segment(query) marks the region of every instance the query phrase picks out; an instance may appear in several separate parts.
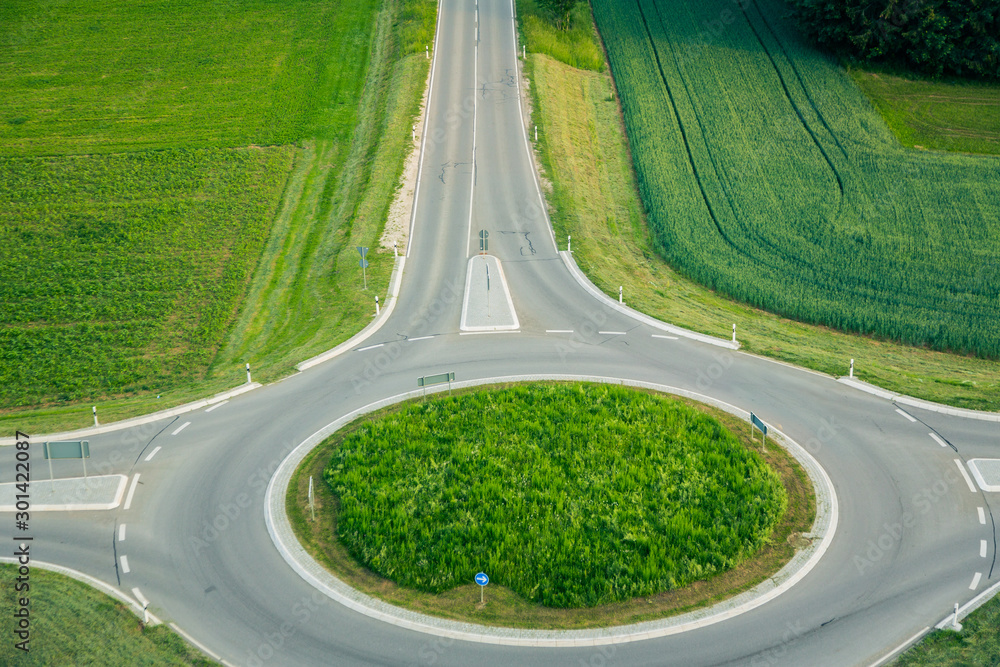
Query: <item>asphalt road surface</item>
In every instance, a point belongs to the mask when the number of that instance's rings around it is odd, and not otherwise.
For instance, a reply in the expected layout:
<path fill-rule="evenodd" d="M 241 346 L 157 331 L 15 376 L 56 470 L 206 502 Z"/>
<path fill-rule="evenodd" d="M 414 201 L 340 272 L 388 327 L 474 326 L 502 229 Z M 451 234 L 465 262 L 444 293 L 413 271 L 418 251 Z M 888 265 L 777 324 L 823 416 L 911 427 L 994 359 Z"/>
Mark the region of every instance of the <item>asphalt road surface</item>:
<path fill-rule="evenodd" d="M 998 457 L 997 424 L 908 409 L 838 383 L 833 378 L 663 333 L 598 302 L 577 284 L 559 257 L 541 201 L 527 145 L 510 1 L 442 0 L 416 210 L 399 301 L 389 320 L 357 350 L 216 407 L 90 439 L 92 468 L 139 477 L 128 509 L 98 512 L 50 512 L 34 516 L 33 558 L 69 566 L 149 601 L 149 609 L 232 664 L 319 665 L 839 665 L 872 664 L 994 583 L 995 536 L 990 495 L 970 488 L 959 471 L 966 459 Z M 264 490 L 273 470 L 293 447 L 328 423 L 362 405 L 415 388 L 417 377 L 452 370 L 459 380 L 532 373 L 586 374 L 656 382 L 698 391 L 754 412 L 807 447 L 833 479 L 841 518 L 833 543 L 819 564 L 798 584 L 775 600 L 735 618 L 676 636 L 599 648 L 519 648 L 440 639 L 376 621 L 324 599 L 288 567 L 273 545 L 263 522 Z M 489 231 L 490 253 L 500 261 L 521 328 L 503 333 L 459 332 L 469 258 L 479 252 L 479 231 Z M 76 476 L 79 462 L 57 461 L 55 476 Z M 0 481 L 12 481 L 8 464 Z"/>

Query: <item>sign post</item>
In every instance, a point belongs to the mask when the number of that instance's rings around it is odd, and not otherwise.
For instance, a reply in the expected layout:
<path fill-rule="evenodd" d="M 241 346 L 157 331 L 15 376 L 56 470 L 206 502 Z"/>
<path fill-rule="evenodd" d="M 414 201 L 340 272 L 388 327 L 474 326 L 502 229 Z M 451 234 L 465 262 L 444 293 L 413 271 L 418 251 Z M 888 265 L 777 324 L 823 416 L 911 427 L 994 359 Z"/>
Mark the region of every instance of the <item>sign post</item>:
<path fill-rule="evenodd" d="M 451 384 L 455 379 L 455 374 L 453 371 L 444 373 L 428 376 L 418 378 L 418 387 L 424 388 L 424 394 L 426 397 L 426 387 L 447 382 L 449 385 L 449 395 L 451 392 Z"/>
<path fill-rule="evenodd" d="M 50 481 L 54 482 L 54 478 L 51 461 L 54 459 L 81 459 L 83 463 L 84 477 L 87 478 L 85 459 L 90 457 L 89 446 L 89 441 L 46 441 L 43 446 L 44 456 L 49 462 L 50 474 Z"/>
<path fill-rule="evenodd" d="M 763 451 L 766 452 L 766 440 L 767 426 L 752 412 L 750 413 L 751 425 L 751 434 L 753 439 L 753 428 L 756 427 L 762 432 L 762 441 Z"/>
<path fill-rule="evenodd" d="M 363 247 L 359 246 L 357 249 L 359 253 L 361 258 L 359 263 L 361 268 L 363 269 L 364 287 L 365 291 L 367 288 L 366 269 L 369 264 L 370 263 L 366 260 L 366 256 L 369 250 L 369 247 Z"/>
<path fill-rule="evenodd" d="M 481 596 L 480 605 L 484 604 L 484 590 L 485 586 L 489 583 L 489 577 L 484 573 L 481 572 L 475 575 L 475 581 L 480 587 L 481 592 Z"/>

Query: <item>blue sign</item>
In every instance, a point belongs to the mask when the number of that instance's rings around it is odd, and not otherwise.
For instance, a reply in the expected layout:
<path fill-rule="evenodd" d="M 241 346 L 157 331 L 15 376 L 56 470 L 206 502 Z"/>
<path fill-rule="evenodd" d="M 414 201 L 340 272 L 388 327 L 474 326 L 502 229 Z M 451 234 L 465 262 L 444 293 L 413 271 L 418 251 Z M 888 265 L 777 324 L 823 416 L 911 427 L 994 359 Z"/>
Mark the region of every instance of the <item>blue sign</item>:
<path fill-rule="evenodd" d="M 483 586 L 487 585 L 489 581 L 489 577 L 484 573 L 480 572 L 475 577 L 475 581 L 478 585 Z"/>
<path fill-rule="evenodd" d="M 767 433 L 767 427 L 755 414 L 751 412 L 750 414 L 751 418 L 751 422 L 753 426 L 756 426 L 765 436 Z"/>
<path fill-rule="evenodd" d="M 365 259 L 361 259 L 359 263 L 359 265 L 362 269 L 367 268 L 368 265 L 369 267 L 369 261 Z"/>

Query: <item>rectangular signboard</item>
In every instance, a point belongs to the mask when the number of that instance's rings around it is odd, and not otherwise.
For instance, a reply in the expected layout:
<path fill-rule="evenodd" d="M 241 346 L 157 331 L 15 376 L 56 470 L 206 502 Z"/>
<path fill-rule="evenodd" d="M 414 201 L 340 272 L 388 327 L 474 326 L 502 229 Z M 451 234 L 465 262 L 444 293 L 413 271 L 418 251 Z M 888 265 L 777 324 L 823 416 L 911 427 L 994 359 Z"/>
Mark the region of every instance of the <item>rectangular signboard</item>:
<path fill-rule="evenodd" d="M 455 377 L 455 372 L 447 372 L 444 373 L 418 378 L 418 387 L 424 387 L 454 381 Z"/>
<path fill-rule="evenodd" d="M 767 433 L 767 427 L 755 414 L 751 412 L 751 422 L 753 426 L 756 426 L 765 436 Z"/>
<path fill-rule="evenodd" d="M 45 459 L 78 459 L 89 458 L 89 441 L 52 441 L 44 443 L 44 455 Z"/>

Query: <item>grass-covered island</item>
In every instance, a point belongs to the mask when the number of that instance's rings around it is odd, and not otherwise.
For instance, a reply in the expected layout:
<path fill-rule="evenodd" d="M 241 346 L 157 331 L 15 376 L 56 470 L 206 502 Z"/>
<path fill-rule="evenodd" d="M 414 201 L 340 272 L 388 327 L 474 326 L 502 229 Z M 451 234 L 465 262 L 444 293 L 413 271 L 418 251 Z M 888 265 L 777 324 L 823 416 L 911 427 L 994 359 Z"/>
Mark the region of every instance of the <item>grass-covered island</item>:
<path fill-rule="evenodd" d="M 681 399 L 613 385 L 578 383 L 531 383 L 473 390 L 399 405 L 359 420 L 332 436 L 306 458 L 289 488 L 288 513 L 308 551 L 352 584 L 395 603 L 450 617 L 514 625 L 566 627 L 623 622 L 675 612 L 744 589 L 772 573 L 794 553 L 793 536 L 808 529 L 814 517 L 811 490 L 801 470 L 776 446 L 764 454 L 750 445 L 746 428 L 730 415 Z M 319 484 L 316 522 L 306 502 L 309 476 L 321 472 L 326 484 Z M 478 571 L 489 573 L 488 613 L 479 605 L 473 578 Z M 704 587 L 697 599 L 681 591 L 697 581 Z M 739 576 L 708 586 L 719 574 L 738 571 Z M 756 562 L 767 551 L 766 565 Z"/>

